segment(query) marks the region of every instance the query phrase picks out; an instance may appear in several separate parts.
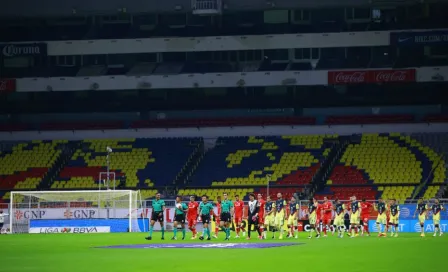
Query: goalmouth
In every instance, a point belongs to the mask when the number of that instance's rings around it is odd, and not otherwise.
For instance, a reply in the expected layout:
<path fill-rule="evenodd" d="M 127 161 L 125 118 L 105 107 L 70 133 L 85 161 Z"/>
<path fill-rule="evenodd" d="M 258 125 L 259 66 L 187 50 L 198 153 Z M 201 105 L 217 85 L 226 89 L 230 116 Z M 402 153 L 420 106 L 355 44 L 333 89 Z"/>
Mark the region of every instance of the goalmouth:
<path fill-rule="evenodd" d="M 140 191 L 126 190 L 88 190 L 84 191 L 15 191 L 11 192 L 10 203 L 10 225 L 11 233 L 87 233 L 110 232 L 135 232 L 146 231 L 148 219 L 143 217 L 143 203 L 141 198 Z"/>

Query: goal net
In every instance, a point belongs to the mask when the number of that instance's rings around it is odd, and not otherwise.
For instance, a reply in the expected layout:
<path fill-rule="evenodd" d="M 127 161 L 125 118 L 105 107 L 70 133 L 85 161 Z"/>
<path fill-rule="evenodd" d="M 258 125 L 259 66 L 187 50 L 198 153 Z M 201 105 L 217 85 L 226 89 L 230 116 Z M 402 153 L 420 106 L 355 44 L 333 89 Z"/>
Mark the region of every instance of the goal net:
<path fill-rule="evenodd" d="M 147 225 L 146 219 L 142 218 L 142 203 L 139 191 L 123 190 L 109 190 L 105 191 L 96 190 L 92 191 L 19 191 L 11 192 L 10 203 L 10 225 L 11 233 L 84 233 L 107 232 L 133 232 L 146 231 Z"/>

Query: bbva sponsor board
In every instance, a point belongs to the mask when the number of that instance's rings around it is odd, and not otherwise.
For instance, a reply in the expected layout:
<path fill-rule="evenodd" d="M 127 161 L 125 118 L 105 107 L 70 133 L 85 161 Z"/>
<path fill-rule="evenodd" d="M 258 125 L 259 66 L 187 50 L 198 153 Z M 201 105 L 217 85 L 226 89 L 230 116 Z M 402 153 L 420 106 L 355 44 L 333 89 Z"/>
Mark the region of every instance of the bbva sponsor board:
<path fill-rule="evenodd" d="M 129 223 L 131 223 L 131 232 L 143 232 L 148 231 L 149 227 L 149 220 L 146 218 L 140 218 L 138 219 L 132 219 L 131 222 L 127 219 L 34 219 L 30 220 L 29 224 L 30 228 L 71 228 L 94 227 L 108 227 L 110 232 L 114 233 L 117 232 L 129 232 Z"/>
<path fill-rule="evenodd" d="M 67 226 L 69 227 L 40 227 L 34 228 L 34 227 L 29 229 L 29 233 L 38 234 L 62 233 L 81 233 L 85 234 L 90 233 L 109 233 L 110 231 L 110 227 L 108 226 L 97 227 L 93 226 L 81 227 L 73 227 Z"/>

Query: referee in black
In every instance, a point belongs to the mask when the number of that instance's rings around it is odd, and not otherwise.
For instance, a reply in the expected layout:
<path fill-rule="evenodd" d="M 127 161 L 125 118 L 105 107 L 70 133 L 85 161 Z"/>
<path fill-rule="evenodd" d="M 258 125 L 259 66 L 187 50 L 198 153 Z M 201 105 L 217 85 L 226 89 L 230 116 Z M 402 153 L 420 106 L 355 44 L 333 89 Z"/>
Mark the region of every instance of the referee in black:
<path fill-rule="evenodd" d="M 248 235 L 247 239 L 250 239 L 251 235 L 251 229 L 253 225 L 254 227 L 255 228 L 253 229 L 258 230 L 258 216 L 259 208 L 257 204 L 258 204 L 256 199 L 255 201 L 255 196 L 252 192 L 250 195 L 249 193 L 249 201 L 248 206 L 249 204 L 248 215 Z"/>

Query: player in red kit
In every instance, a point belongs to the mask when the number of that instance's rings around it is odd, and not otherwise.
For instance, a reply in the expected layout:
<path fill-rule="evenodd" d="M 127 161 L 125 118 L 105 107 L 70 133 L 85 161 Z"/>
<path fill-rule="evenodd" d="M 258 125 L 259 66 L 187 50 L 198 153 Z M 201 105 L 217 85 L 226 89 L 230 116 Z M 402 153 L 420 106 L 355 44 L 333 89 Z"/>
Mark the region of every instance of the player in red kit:
<path fill-rule="evenodd" d="M 244 238 L 245 234 L 245 229 L 242 224 L 243 215 L 244 209 L 244 202 L 239 199 L 239 195 L 236 195 L 235 197 L 234 208 L 234 213 L 235 223 L 237 234 L 235 238 L 239 238 L 240 236 L 239 237 L 240 230 L 242 231 L 243 235 Z"/>
<path fill-rule="evenodd" d="M 188 204 L 187 219 L 188 223 L 188 227 L 191 231 L 193 235 L 191 239 L 196 239 L 196 233 L 197 235 L 196 228 L 197 221 L 198 215 L 198 209 L 199 205 L 195 200 L 195 196 L 190 196 L 190 201 Z"/>
<path fill-rule="evenodd" d="M 262 199 L 262 194 L 258 193 L 257 198 L 257 204 L 259 208 L 258 216 L 259 224 L 258 223 L 259 229 L 259 239 L 265 239 L 264 234 L 265 234 L 264 229 L 264 216 L 266 201 Z"/>
<path fill-rule="evenodd" d="M 315 227 L 317 234 L 316 233 L 316 238 L 320 238 L 320 233 L 322 229 L 321 230 L 320 224 L 322 220 L 323 222 L 323 215 L 322 213 L 323 209 L 323 205 L 318 203 L 316 200 L 316 220 Z"/>
<path fill-rule="evenodd" d="M 217 200 L 215 204 L 216 204 L 217 209 L 217 213 L 215 214 L 213 211 L 213 217 L 215 221 L 215 232 L 213 236 L 213 238 L 218 238 L 219 229 L 220 225 L 220 221 L 221 207 L 221 197 L 219 196 L 217 196 Z"/>
<path fill-rule="evenodd" d="M 329 201 L 327 197 L 324 197 L 324 202 L 322 205 L 322 214 L 323 212 L 322 219 L 322 223 L 324 235 L 324 237 L 327 237 L 327 229 L 329 229 L 330 230 L 332 228 L 331 223 L 333 212 L 332 213 L 333 207 L 333 206 L 331 202 Z"/>
<path fill-rule="evenodd" d="M 369 237 L 370 235 L 369 229 L 368 227 L 368 223 L 371 211 L 372 206 L 373 207 L 371 203 L 368 202 L 367 203 L 365 198 L 363 198 L 361 204 L 360 202 L 361 212 L 362 235 L 363 237 L 364 233 L 365 231 Z"/>

